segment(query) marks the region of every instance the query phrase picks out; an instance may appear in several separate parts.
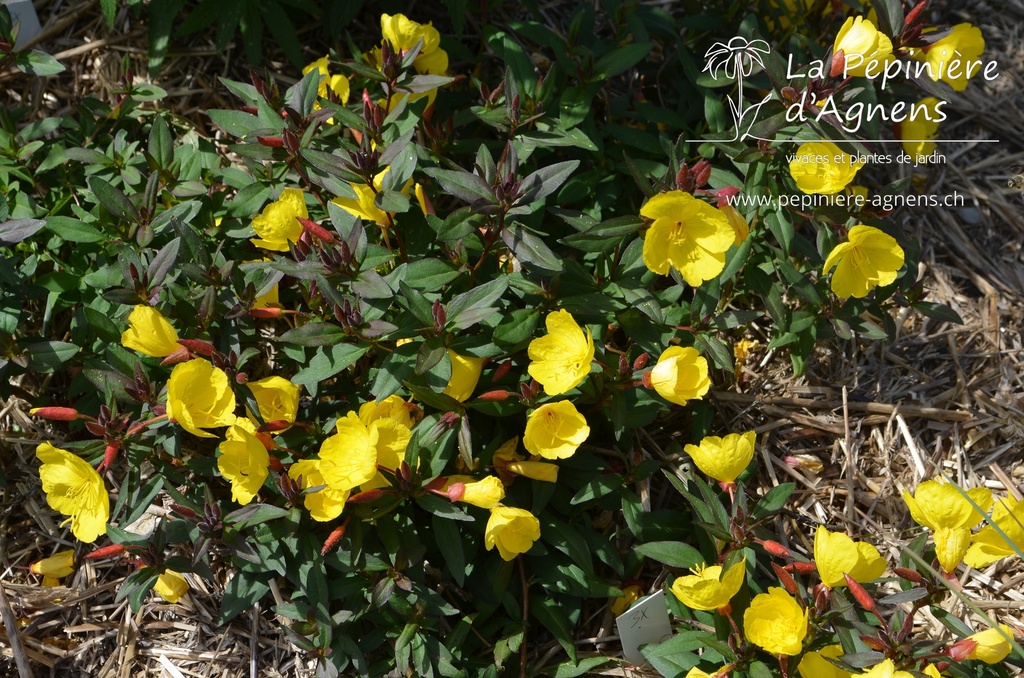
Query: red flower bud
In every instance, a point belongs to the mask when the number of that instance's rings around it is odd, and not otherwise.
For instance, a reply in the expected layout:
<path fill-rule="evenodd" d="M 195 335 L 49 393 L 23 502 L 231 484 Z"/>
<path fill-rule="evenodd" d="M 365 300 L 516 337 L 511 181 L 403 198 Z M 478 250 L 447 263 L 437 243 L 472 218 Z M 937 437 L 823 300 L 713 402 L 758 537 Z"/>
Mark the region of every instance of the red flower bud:
<path fill-rule="evenodd" d="M 206 357 L 210 357 L 216 349 L 210 342 L 194 339 L 179 339 L 178 343 L 186 348 L 193 353 L 199 355 Z"/>
<path fill-rule="evenodd" d="M 908 28 L 917 23 L 920 19 L 928 5 L 928 0 L 924 0 L 913 7 L 911 11 L 906 16 L 904 26 Z"/>
<path fill-rule="evenodd" d="M 72 408 L 52 406 L 47 406 L 30 409 L 30 415 L 37 416 L 56 421 L 72 421 L 81 418 L 85 418 L 78 411 Z"/>
<path fill-rule="evenodd" d="M 800 574 L 806 575 L 817 571 L 816 564 L 813 562 L 797 562 L 793 564 L 796 571 Z"/>
<path fill-rule="evenodd" d="M 281 317 L 285 313 L 283 309 L 272 307 L 265 307 L 267 308 L 251 309 L 247 312 L 249 316 L 258 319 L 273 319 Z"/>
<path fill-rule="evenodd" d="M 189 350 L 183 346 L 176 350 L 161 361 L 161 365 L 170 365 L 185 362 L 191 359 L 191 355 Z"/>
<path fill-rule="evenodd" d="M 896 575 L 913 583 L 920 583 L 923 579 L 922 575 L 918 572 L 914 570 L 906 568 L 894 568 L 893 571 Z"/>
<path fill-rule="evenodd" d="M 278 137 L 257 136 L 257 141 L 264 146 L 274 148 L 281 148 L 284 146 L 284 142 L 282 138 Z"/>
<path fill-rule="evenodd" d="M 300 217 L 296 217 L 305 230 L 312 236 L 322 241 L 329 243 L 333 243 L 335 239 L 331 233 L 320 225 L 308 219 Z"/>
<path fill-rule="evenodd" d="M 347 519 L 346 522 L 334 529 L 325 541 L 321 551 L 321 556 L 325 556 L 329 552 L 337 545 L 344 536 L 347 525 Z"/>
<path fill-rule="evenodd" d="M 834 78 L 839 76 L 844 72 L 845 64 L 845 54 L 844 50 L 840 50 L 834 53 L 831 65 L 830 73 L 830 77 Z"/>
<path fill-rule="evenodd" d="M 497 366 L 492 375 L 492 382 L 496 382 L 503 378 L 510 370 L 512 366 L 512 362 L 510 360 L 506 360 Z"/>
<path fill-rule="evenodd" d="M 770 563 L 780 582 L 788 593 L 792 595 L 796 595 L 798 591 L 798 587 L 797 583 L 789 573 L 782 567 L 776 563 Z"/>
<path fill-rule="evenodd" d="M 486 401 L 495 402 L 503 401 L 513 395 L 511 392 L 504 390 L 495 390 L 486 392 L 478 396 L 478 399 Z"/>
<path fill-rule="evenodd" d="M 859 583 L 848 574 L 843 573 L 851 593 L 860 606 L 867 611 L 874 611 L 876 606 L 874 599 L 870 595 Z"/>
<path fill-rule="evenodd" d="M 649 371 L 644 373 L 642 379 L 642 383 L 645 388 L 649 389 L 653 388 L 651 380 L 651 372 Z"/>
<path fill-rule="evenodd" d="M 95 560 L 112 557 L 117 557 L 125 553 L 126 547 L 121 544 L 114 544 L 99 548 L 84 556 L 86 559 Z"/>
<path fill-rule="evenodd" d="M 170 511 L 184 518 L 191 520 L 195 520 L 199 515 L 192 509 L 188 507 L 177 504 L 170 504 Z"/>
<path fill-rule="evenodd" d="M 117 454 L 121 447 L 121 443 L 118 441 L 106 444 L 106 446 L 103 459 L 97 468 L 97 471 L 102 473 L 105 470 L 111 465 L 116 458 Z"/>
<path fill-rule="evenodd" d="M 268 466 L 276 472 L 280 473 L 284 473 L 285 470 L 280 460 L 276 457 L 272 455 L 269 455 L 269 459 Z"/>
<path fill-rule="evenodd" d="M 791 556 L 791 554 L 789 550 L 781 544 L 772 540 L 758 540 L 758 543 L 770 554 L 779 557 L 787 558 Z"/>
<path fill-rule="evenodd" d="M 643 369 L 647 364 L 649 360 L 649 354 L 645 352 L 639 355 L 634 361 L 632 366 L 634 372 Z"/>

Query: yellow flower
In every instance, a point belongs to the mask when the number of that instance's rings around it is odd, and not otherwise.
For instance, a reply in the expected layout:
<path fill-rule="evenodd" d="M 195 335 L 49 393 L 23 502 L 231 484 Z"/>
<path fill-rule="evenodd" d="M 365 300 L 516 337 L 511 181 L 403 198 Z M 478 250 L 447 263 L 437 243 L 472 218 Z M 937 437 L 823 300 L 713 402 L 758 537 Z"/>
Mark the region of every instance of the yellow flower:
<path fill-rule="evenodd" d="M 460 355 L 450 349 L 446 349 L 451 362 L 452 370 L 450 380 L 443 393 L 462 403 L 470 398 L 480 378 L 485 358 L 480 358 Z"/>
<path fill-rule="evenodd" d="M 793 160 L 789 164 L 790 173 L 800 191 L 809 194 L 834 194 L 843 190 L 854 178 L 864 162 L 851 162 L 851 158 L 834 143 L 825 140 L 818 142 L 808 142 L 800 145 Z"/>
<path fill-rule="evenodd" d="M 168 603 L 177 603 L 182 595 L 190 589 L 189 585 L 182 575 L 172 570 L 166 570 L 164 573 L 160 574 L 154 586 L 153 590 Z"/>
<path fill-rule="evenodd" d="M 591 363 L 594 357 L 594 344 L 589 328 L 582 330 L 571 314 L 563 309 L 548 314 L 545 320 L 547 334 L 531 341 L 528 348 L 529 364 L 528 373 L 541 384 L 547 395 L 558 395 L 566 392 L 581 384 L 590 372 Z"/>
<path fill-rule="evenodd" d="M 933 664 L 929 664 L 923 668 L 922 673 L 929 678 L 942 678 L 940 671 Z"/>
<path fill-rule="evenodd" d="M 276 282 L 265 294 L 255 297 L 252 308 L 254 309 L 277 308 L 281 308 L 279 297 L 279 288 Z"/>
<path fill-rule="evenodd" d="M 745 579 L 745 559 L 724 570 L 722 566 L 703 566 L 692 569 L 693 574 L 676 578 L 669 590 L 687 607 L 697 610 L 716 610 L 726 607 L 739 590 Z"/>
<path fill-rule="evenodd" d="M 506 468 L 509 472 L 535 480 L 540 481 L 553 483 L 557 482 L 558 474 L 558 465 L 545 462 L 527 460 L 525 461 L 516 461 L 508 463 Z"/>
<path fill-rule="evenodd" d="M 166 413 L 169 419 L 175 420 L 186 430 L 199 437 L 216 437 L 200 429 L 227 426 L 235 422 L 236 401 L 226 373 L 205 360 L 198 358 L 175 365 L 168 380 Z"/>
<path fill-rule="evenodd" d="M 991 522 L 1005 534 L 1005 538 L 990 524 L 982 528 L 975 537 L 973 543 L 964 558 L 966 564 L 975 568 L 982 568 L 1005 557 L 1018 553 L 1018 549 L 1024 549 L 1024 502 L 1019 502 L 1010 496 L 997 502 L 991 517 Z"/>
<path fill-rule="evenodd" d="M 736 479 L 748 466 L 753 458 L 756 435 L 753 430 L 742 434 L 732 433 L 724 437 L 710 436 L 703 438 L 698 446 L 687 444 L 684 449 L 702 472 L 721 483 L 734 483 Z"/>
<path fill-rule="evenodd" d="M 319 454 L 320 460 L 320 470 L 325 482 L 330 489 L 338 491 L 349 491 L 371 480 L 377 473 L 377 452 L 376 445 L 378 437 L 376 430 L 371 431 L 358 417 L 355 412 L 349 412 L 345 417 L 338 420 L 336 426 L 336 433 L 322 443 Z"/>
<path fill-rule="evenodd" d="M 565 400 L 544 404 L 532 412 L 528 417 L 524 435 L 524 446 L 530 453 L 549 459 L 562 459 L 572 456 L 580 445 L 586 440 L 591 432 L 584 416 L 579 413 L 571 401 Z"/>
<path fill-rule="evenodd" d="M 615 598 L 610 607 L 611 614 L 616 617 L 627 611 L 632 605 L 641 595 L 642 591 L 640 587 L 636 585 L 631 585 L 623 589 L 623 595 Z"/>
<path fill-rule="evenodd" d="M 862 298 L 877 286 L 890 284 L 895 281 L 897 274 L 904 262 L 904 252 L 894 238 L 874 227 L 863 225 L 857 225 L 849 230 L 849 240 L 836 246 L 828 255 L 823 268 L 823 274 L 836 267 L 831 282 L 831 288 L 838 297 L 844 298 L 851 297 Z"/>
<path fill-rule="evenodd" d="M 926 97 L 915 104 L 911 110 L 918 115 L 905 119 L 899 126 L 899 131 L 903 147 L 906 153 L 916 160 L 917 156 L 927 156 L 935 150 L 936 144 L 927 140 L 936 138 L 940 115 L 937 111 L 937 105 L 941 103 L 936 97 Z"/>
<path fill-rule="evenodd" d="M 132 349 L 150 357 L 165 357 L 182 348 L 178 341 L 179 337 L 171 324 L 155 309 L 149 306 L 136 305 L 128 317 L 129 327 L 122 335 L 121 342 L 124 347 Z"/>
<path fill-rule="evenodd" d="M 914 495 L 904 490 L 903 497 L 915 522 L 934 531 L 934 539 L 937 559 L 945 572 L 952 572 L 959 564 L 968 550 L 971 540 L 970 529 L 984 519 L 984 514 L 976 510 L 955 484 L 929 480 L 919 484 Z M 986 488 L 981 487 L 967 490 L 966 495 L 985 512 L 992 506 L 991 492 Z"/>
<path fill-rule="evenodd" d="M 348 103 L 350 92 L 349 82 L 344 75 L 331 75 L 329 71 L 329 54 L 311 63 L 302 69 L 303 76 L 316 69 L 321 77 L 318 89 L 318 97 L 327 98 L 328 94 L 328 87 L 333 91 L 343 105 Z M 319 109 L 319 103 L 314 108 Z"/>
<path fill-rule="evenodd" d="M 496 476 L 488 476 L 478 481 L 470 476 L 462 476 L 456 475 L 448 478 L 443 488 L 452 501 L 459 501 L 486 509 L 490 509 L 496 506 L 505 496 L 504 486 Z"/>
<path fill-rule="evenodd" d="M 1013 631 L 1006 624 L 1001 624 L 996 628 L 990 628 L 969 636 L 969 640 L 974 641 L 977 645 L 971 652 L 968 658 L 982 661 L 989 664 L 995 664 L 1000 662 L 1008 656 L 1013 649 L 1011 641 L 1014 636 Z"/>
<path fill-rule="evenodd" d="M 383 188 L 383 181 L 391 167 L 386 167 L 373 178 L 373 187 L 362 184 L 350 184 L 351 189 L 355 192 L 357 198 L 335 197 L 332 202 L 351 214 L 366 221 L 374 222 L 383 227 L 388 225 L 388 213 L 376 206 L 375 197 Z M 401 190 L 403 194 L 408 195 L 412 180 L 410 179 Z"/>
<path fill-rule="evenodd" d="M 359 419 L 369 426 L 375 421 L 382 419 L 391 419 L 403 426 L 410 429 L 414 426 L 420 412 L 418 408 L 397 395 L 392 395 L 382 401 L 369 401 L 360 406 L 358 413 Z"/>
<path fill-rule="evenodd" d="M 650 383 L 661 397 L 675 404 L 684 405 L 690 400 L 702 398 L 708 391 L 711 384 L 708 373 L 708 363 L 694 347 L 670 346 L 662 353 L 650 374 Z"/>
<path fill-rule="evenodd" d="M 507 474 L 514 474 L 545 482 L 557 483 L 558 471 L 558 466 L 547 462 L 535 461 L 536 457 L 530 460 L 526 460 L 516 452 L 519 438 L 515 437 L 502 444 L 492 457 L 492 465 L 503 477 Z M 505 481 L 510 482 L 510 478 Z"/>
<path fill-rule="evenodd" d="M 733 243 L 736 247 L 742 244 L 749 236 L 749 225 L 745 217 L 735 208 L 723 202 L 718 208 L 726 217 L 730 226 L 733 230 L 735 237 Z"/>
<path fill-rule="evenodd" d="M 277 251 L 288 251 L 290 242 L 297 242 L 304 229 L 296 217 L 309 218 L 302 191 L 294 188 L 285 188 L 277 200 L 267 205 L 261 213 L 253 219 L 252 226 L 258 237 L 250 239 L 255 246 Z"/>
<path fill-rule="evenodd" d="M 825 585 L 831 588 L 846 586 L 845 573 L 859 583 L 869 582 L 881 576 L 886 568 L 886 563 L 874 546 L 865 542 L 855 542 L 845 534 L 829 532 L 824 526 L 819 526 L 815 534 L 814 549 L 814 558 L 820 578 Z"/>
<path fill-rule="evenodd" d="M 273 376 L 247 383 L 257 402 L 260 414 L 265 422 L 280 421 L 294 423 L 297 416 L 301 387 L 280 376 Z M 247 409 L 247 415 L 255 420 L 253 413 Z"/>
<path fill-rule="evenodd" d="M 334 490 L 327 486 L 320 469 L 320 459 L 314 458 L 298 461 L 290 466 L 288 474 L 291 479 L 298 480 L 301 476 L 301 485 L 304 490 L 314 487 L 325 486 L 321 490 L 304 494 L 304 505 L 314 519 L 321 522 L 328 522 L 338 517 L 342 512 L 350 494 L 349 490 Z"/>
<path fill-rule="evenodd" d="M 396 51 L 403 54 L 414 48 L 419 41 L 423 39 L 423 44 L 419 53 L 413 63 L 413 67 L 419 74 L 444 75 L 448 67 L 448 55 L 440 46 L 440 33 L 429 23 L 425 25 L 409 19 L 401 14 L 392 15 L 381 14 L 381 31 L 383 39 L 391 44 Z"/>
<path fill-rule="evenodd" d="M 72 532 L 77 539 L 90 544 L 106 532 L 106 527 L 109 516 L 109 499 L 101 476 L 86 462 L 76 455 L 47 443 L 41 443 L 36 450 L 36 456 L 42 463 L 39 472 L 48 505 L 55 510 L 69 517 Z"/>
<path fill-rule="evenodd" d="M 818 651 L 807 652 L 801 659 L 798 669 L 801 678 L 851 678 L 852 674 L 827 661 L 826 658 L 837 659 L 843 656 L 843 648 L 839 643 L 825 647 Z"/>
<path fill-rule="evenodd" d="M 928 64 L 927 75 L 936 81 L 945 81 L 956 91 L 963 91 L 967 86 L 969 78 L 977 74 L 980 68 L 968 68 L 968 63 L 977 61 L 984 52 L 985 42 L 981 30 L 967 22 L 953 26 L 949 34 L 925 48 L 910 50 L 910 57 Z M 950 70 L 951 62 L 953 65 L 951 77 Z M 959 64 L 954 63 L 959 59 Z"/>
<path fill-rule="evenodd" d="M 49 557 L 38 560 L 30 564 L 30 571 L 34 574 L 43 576 L 42 586 L 52 587 L 59 585 L 59 579 L 74 573 L 74 550 L 63 550 Z"/>
<path fill-rule="evenodd" d="M 845 58 L 844 76 L 861 76 L 876 77 L 881 75 L 887 63 L 895 59 L 892 53 L 892 44 L 890 39 L 876 28 L 874 24 L 860 16 L 848 18 L 841 28 L 834 41 L 833 52 L 837 54 L 842 51 Z"/>
<path fill-rule="evenodd" d="M 807 633 L 807 612 L 803 610 L 794 598 L 781 588 L 771 586 L 767 593 L 757 594 L 744 614 L 743 625 L 747 640 L 774 655 L 783 655 L 794 656 L 802 651 L 802 642 Z"/>
<path fill-rule="evenodd" d="M 735 361 L 734 368 L 734 377 L 738 379 L 742 373 L 742 370 L 751 351 L 759 346 L 759 342 L 755 340 L 740 339 L 734 346 L 734 357 Z"/>
<path fill-rule="evenodd" d="M 692 667 L 688 672 L 684 678 L 717 678 L 720 674 L 721 669 L 714 673 L 709 674 L 697 667 Z"/>
<path fill-rule="evenodd" d="M 540 538 L 540 524 L 537 518 L 527 510 L 512 507 L 496 506 L 490 509 L 490 516 L 485 528 L 485 545 L 487 550 L 492 550 L 496 545 L 502 558 L 507 561 L 514 559 L 516 555 L 529 551 L 535 541 Z"/>
<path fill-rule="evenodd" d="M 901 670 L 896 670 L 895 665 L 889 658 L 873 667 L 868 671 L 857 675 L 872 678 L 914 678 L 913 674 L 909 672 Z"/>
<path fill-rule="evenodd" d="M 255 434 L 256 430 L 254 424 L 246 418 L 238 417 L 226 431 L 226 440 L 219 447 L 221 453 L 217 460 L 218 468 L 222 476 L 231 482 L 233 501 L 243 505 L 250 503 L 262 486 L 269 474 L 269 455 L 267 449 Z"/>
<path fill-rule="evenodd" d="M 640 211 L 642 216 L 653 220 L 644 240 L 643 259 L 648 269 L 660 275 L 668 275 L 670 267 L 677 269 L 688 284 L 695 287 L 716 276 L 724 269 L 725 254 L 737 238 L 736 232 L 723 212 L 683 191 L 674 190 L 651 197 Z"/>

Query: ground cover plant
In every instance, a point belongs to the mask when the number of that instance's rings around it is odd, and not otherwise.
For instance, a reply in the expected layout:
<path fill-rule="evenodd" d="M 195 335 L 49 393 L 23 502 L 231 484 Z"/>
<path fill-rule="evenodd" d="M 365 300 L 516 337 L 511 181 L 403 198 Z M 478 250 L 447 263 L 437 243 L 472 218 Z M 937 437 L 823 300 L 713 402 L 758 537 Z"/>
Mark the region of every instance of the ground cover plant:
<path fill-rule="evenodd" d="M 908 314 L 956 323 L 956 312 L 931 300 L 919 272 L 921 245 L 888 216 L 908 182 L 875 179 L 870 140 L 898 133 L 912 158 L 932 154 L 944 98 L 978 84 L 931 63 L 943 50 L 979 61 L 985 47 L 977 27 L 936 23 L 926 6 L 888 1 L 871 7 L 814 7 L 815 35 L 795 29 L 796 8 L 777 8 L 770 22 L 743 8 L 711 7 L 679 17 L 649 5 L 579 6 L 558 29 L 533 17 L 491 26 L 482 13 L 474 42 L 399 12 L 379 16 L 380 34 L 311 60 L 290 86 L 263 68 L 221 83 L 235 106 L 209 111 L 212 138 L 162 105 L 167 92 L 124 69 L 115 103 L 86 98 L 65 116 L 33 119 L 17 108 L 0 117 L 0 236 L 5 264 L 0 273 L 0 395 L 23 397 L 55 434 L 36 449 L 40 487 L 80 547 L 32 564 L 34 574 L 59 580 L 84 562 L 116 560 L 127 575 L 115 595 L 138 611 L 152 595 L 177 603 L 198 580 L 224 588 L 216 623 L 226 624 L 258 603 L 272 605 L 282 630 L 321 675 L 580 675 L 622 663 L 612 652 L 580 658 L 574 630 L 610 606 L 622 613 L 643 592 L 664 589 L 675 626 L 672 637 L 641 649 L 657 672 L 682 676 L 1005 676 L 1024 659 L 1009 626 L 997 623 L 960 591 L 956 572 L 1020 555 L 1022 517 L 1015 498 L 937 476 L 903 492 L 905 513 L 924 529 L 907 534 L 898 562 L 831 526 L 799 525 L 804 541 L 778 532 L 795 484 L 753 490 L 765 443 L 751 430 L 727 430 L 707 394 L 738 380 L 757 341 L 803 375 L 821 341 L 892 342 Z M 670 462 L 650 455 L 644 430 L 668 416 L 678 417 Z M 46 75 L 59 67 L 42 53 L 4 56 L 6 63 Z M 929 65 L 915 77 L 881 85 L 889 64 Z M 650 509 L 651 486 L 672 493 L 672 507 Z M 944 609 L 952 598 L 970 608 L 969 623 Z M 916 623 L 926 614 L 942 623 L 941 633 Z M 27 374 L 39 379 L 33 393 L 14 382 Z M 760 204 L 737 197 L 791 197 Z"/>

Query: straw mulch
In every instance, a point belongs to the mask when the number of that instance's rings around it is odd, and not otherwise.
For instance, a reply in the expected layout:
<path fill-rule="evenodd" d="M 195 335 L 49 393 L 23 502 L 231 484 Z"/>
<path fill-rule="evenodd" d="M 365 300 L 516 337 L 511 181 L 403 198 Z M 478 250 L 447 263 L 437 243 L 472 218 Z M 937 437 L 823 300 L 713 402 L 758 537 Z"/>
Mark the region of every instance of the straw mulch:
<path fill-rule="evenodd" d="M 963 207 L 904 208 L 895 216 L 922 244 L 921 266 L 931 300 L 949 305 L 965 320 L 958 326 L 910 313 L 898 317 L 899 336 L 893 344 L 838 342 L 822 346 L 804 377 L 794 379 L 786 354 L 755 349 L 738 384 L 712 398 L 730 431 L 758 430 L 762 489 L 794 480 L 798 487 L 786 515 L 776 523 L 780 540 L 795 550 L 809 554 L 814 525 L 822 523 L 871 540 L 894 563 L 914 527 L 900 493 L 940 474 L 968 486 L 987 485 L 998 495 L 1020 495 L 1024 438 L 1024 264 L 1024 198 L 1006 182 L 1024 162 L 1024 39 L 1024 2 L 973 5 L 970 16 L 944 15 L 952 21 L 985 19 L 986 57 L 999 61 L 1001 75 L 995 82 L 971 84 L 971 96 L 960 97 L 945 107 L 951 118 L 941 129 L 944 138 L 1001 140 L 999 144 L 971 143 L 939 145 L 948 161 L 915 171 L 914 192 L 965 195 Z M 113 598 L 127 571 L 123 565 L 85 562 L 60 588 L 44 589 L 26 570 L 31 561 L 74 546 L 79 556 L 90 549 L 72 541 L 41 495 L 34 459 L 35 446 L 55 435 L 26 415 L 26 403 L 16 398 L 0 405 L 0 459 L 9 481 L 0 499 L 0 613 L 0 675 L 18 676 L 15 653 L 28 660 L 37 676 L 306 677 L 313 664 L 289 644 L 272 612 L 256 608 L 224 628 L 214 623 L 224 581 L 213 587 L 194 577 L 190 594 L 172 606 L 153 596 L 137 614 Z M 33 79 L 0 73 L 0 96 L 6 105 L 30 105 L 50 115 L 86 94 L 108 96 L 117 83 L 118 66 L 127 54 L 137 74 L 146 75 L 146 37 L 132 13 L 122 8 L 113 33 L 106 28 L 95 2 L 37 2 L 44 27 L 41 46 L 68 66 L 69 72 L 47 80 L 44 92 Z M 197 37 L 187 50 L 171 51 L 158 80 L 178 113 L 209 129 L 205 110 L 233 106 L 216 76 L 245 80 L 247 67 L 236 49 L 221 53 Z M 981 571 L 963 570 L 962 584 L 969 597 L 994 618 L 1024 633 L 1023 568 L 1012 557 Z M 582 656 L 614 656 L 619 650 L 610 614 L 605 608 L 590 616 L 577 641 Z M 686 462 L 672 436 L 679 423 L 671 419 L 641 436 L 640 452 L 678 465 Z M 637 490 L 655 507 L 679 501 L 656 480 Z M 541 666 L 561 651 L 553 641 L 532 649 L 531 664 Z M 942 632 L 937 621 L 919 615 L 924 631 Z M 642 671 L 614 668 L 603 675 L 652 675 Z M 292 69 L 280 58 L 267 66 L 288 74 Z M 953 600 L 952 611 L 973 622 L 970 612 Z M 656 566 L 651 568 L 652 590 L 663 585 Z M 18 629 L 14 653 L 11 629 Z"/>

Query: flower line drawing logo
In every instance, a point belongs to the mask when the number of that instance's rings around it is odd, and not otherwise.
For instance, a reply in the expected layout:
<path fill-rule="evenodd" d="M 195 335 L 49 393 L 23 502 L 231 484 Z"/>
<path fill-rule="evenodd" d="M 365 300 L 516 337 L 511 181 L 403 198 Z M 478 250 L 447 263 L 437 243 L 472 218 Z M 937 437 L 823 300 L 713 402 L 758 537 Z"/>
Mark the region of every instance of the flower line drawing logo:
<path fill-rule="evenodd" d="M 741 36 L 735 36 L 726 43 L 718 42 L 714 43 L 705 54 L 706 64 L 704 70 L 718 80 L 720 72 L 727 78 L 737 80 L 737 91 L 735 101 L 732 97 L 728 98 L 734 122 L 735 134 L 729 141 L 741 141 L 747 138 L 762 139 L 749 132 L 757 119 L 760 108 L 771 99 L 771 92 L 759 102 L 744 109 L 744 78 L 750 76 L 754 69 L 755 64 L 763 69 L 762 55 L 770 54 L 770 48 L 766 41 L 760 39 L 748 40 Z"/>

